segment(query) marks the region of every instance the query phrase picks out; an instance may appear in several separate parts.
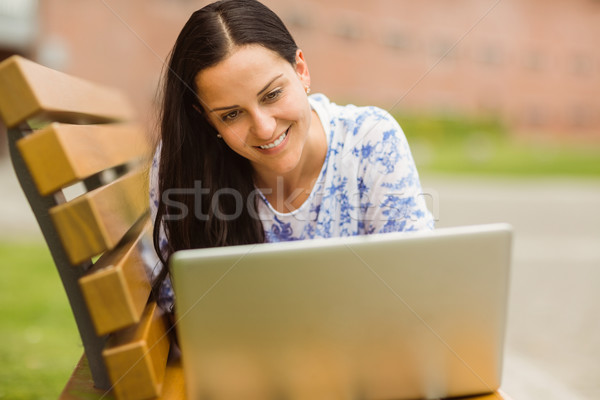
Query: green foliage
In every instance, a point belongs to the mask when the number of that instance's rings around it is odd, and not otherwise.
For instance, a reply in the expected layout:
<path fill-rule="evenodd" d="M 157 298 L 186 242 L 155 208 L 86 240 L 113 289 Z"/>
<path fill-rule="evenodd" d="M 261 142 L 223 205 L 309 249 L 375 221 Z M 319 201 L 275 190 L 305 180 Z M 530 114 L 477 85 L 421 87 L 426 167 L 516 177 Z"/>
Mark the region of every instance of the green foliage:
<path fill-rule="evenodd" d="M 402 116 L 395 116 L 400 123 L 408 137 L 421 137 L 436 143 L 453 143 L 466 140 L 474 136 L 484 136 L 498 140 L 505 137 L 506 130 L 497 120 L 489 118 L 468 118 L 457 116 L 446 115 L 430 116 L 413 116 L 406 115 Z"/>
<path fill-rule="evenodd" d="M 83 352 L 81 343 L 63 287 L 45 243 L 0 243 L 0 319 L 0 399 L 53 399 L 57 398 Z"/>
<path fill-rule="evenodd" d="M 396 117 L 405 132 L 419 170 L 423 172 L 473 174 L 511 175 L 584 176 L 600 177 L 600 143 L 594 146 L 547 142 L 526 142 L 513 136 L 496 120 L 482 118 L 478 119 L 453 116 L 420 116 L 398 115 Z"/>

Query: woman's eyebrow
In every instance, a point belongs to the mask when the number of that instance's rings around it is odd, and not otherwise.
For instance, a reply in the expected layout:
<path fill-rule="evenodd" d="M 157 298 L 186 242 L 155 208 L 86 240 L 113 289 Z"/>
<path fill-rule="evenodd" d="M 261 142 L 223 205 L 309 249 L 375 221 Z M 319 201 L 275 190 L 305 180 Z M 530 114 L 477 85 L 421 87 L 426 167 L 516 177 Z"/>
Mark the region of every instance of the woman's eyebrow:
<path fill-rule="evenodd" d="M 278 79 L 283 76 L 283 73 L 275 77 L 262 89 L 257 93 L 257 96 L 259 96 L 265 91 L 266 91 L 271 84 Z"/>
<path fill-rule="evenodd" d="M 213 109 L 208 110 L 211 112 L 215 112 L 218 111 L 231 109 L 239 107 L 239 105 L 231 105 L 233 106 L 220 107 Z"/>
<path fill-rule="evenodd" d="M 283 76 L 283 73 L 278 75 L 269 81 L 257 94 L 257 96 L 260 96 L 263 92 L 267 90 L 272 83 Z M 231 105 L 233 106 L 220 107 L 208 110 L 211 112 L 226 110 L 236 108 L 240 106 L 238 105 Z"/>

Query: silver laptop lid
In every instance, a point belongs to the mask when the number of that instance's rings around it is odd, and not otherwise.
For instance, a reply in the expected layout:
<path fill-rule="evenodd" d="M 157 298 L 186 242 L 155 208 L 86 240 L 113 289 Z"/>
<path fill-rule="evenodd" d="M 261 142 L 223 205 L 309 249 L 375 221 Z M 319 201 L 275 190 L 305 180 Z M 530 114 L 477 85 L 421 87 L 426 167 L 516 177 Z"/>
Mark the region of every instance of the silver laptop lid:
<path fill-rule="evenodd" d="M 511 227 L 505 224 L 440 229 L 430 232 L 386 234 L 181 251 L 172 257 L 171 265 L 176 301 L 176 321 L 189 399 L 331 399 L 335 398 L 398 399 L 447 397 L 494 391 L 500 385 L 510 259 Z"/>

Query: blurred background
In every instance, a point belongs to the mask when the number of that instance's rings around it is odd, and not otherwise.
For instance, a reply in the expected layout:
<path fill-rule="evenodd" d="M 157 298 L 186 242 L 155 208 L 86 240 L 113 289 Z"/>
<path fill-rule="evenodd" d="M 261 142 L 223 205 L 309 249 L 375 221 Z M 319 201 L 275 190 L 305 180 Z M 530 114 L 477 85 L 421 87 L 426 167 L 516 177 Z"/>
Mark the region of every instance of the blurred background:
<path fill-rule="evenodd" d="M 376 105 L 391 111 L 405 130 L 420 172 L 423 188 L 439 227 L 509 221 L 515 228 L 513 263 L 503 388 L 516 399 L 600 399 L 600 157 L 600 0 L 420 0 L 344 0 L 264 0 L 286 23 L 307 58 L 312 78 L 312 92 L 323 92 L 335 102 Z M 164 63 L 178 33 L 191 13 L 209 2 L 190 0 L 0 0 L 0 60 L 17 53 L 49 67 L 123 90 L 130 97 L 151 138 L 155 133 L 157 89 Z M 12 171 L 6 148 L 5 128 L 0 126 L 0 345 L 0 398 L 24 399 L 56 398 L 82 352 L 66 299 L 36 223 Z"/>

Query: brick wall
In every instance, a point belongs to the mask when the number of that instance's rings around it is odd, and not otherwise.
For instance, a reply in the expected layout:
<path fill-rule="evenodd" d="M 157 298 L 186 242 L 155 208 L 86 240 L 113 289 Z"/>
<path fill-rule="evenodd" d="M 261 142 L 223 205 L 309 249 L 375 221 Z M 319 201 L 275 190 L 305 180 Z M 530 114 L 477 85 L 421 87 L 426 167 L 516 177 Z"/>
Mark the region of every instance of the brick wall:
<path fill-rule="evenodd" d="M 375 104 L 399 112 L 441 112 L 496 115 L 521 135 L 541 134 L 547 137 L 567 137 L 575 139 L 600 138 L 600 47 L 595 43 L 600 35 L 600 0 L 425 0 L 419 1 L 393 0 L 302 0 L 265 0 L 285 21 L 304 51 L 311 70 L 314 91 L 322 91 L 335 101 Z M 208 2 L 185 0 L 54 0 L 39 2 L 40 34 L 33 56 L 43 63 L 83 77 L 122 88 L 133 100 L 142 118 L 151 122 L 154 97 L 163 62 L 189 14 Z"/>

